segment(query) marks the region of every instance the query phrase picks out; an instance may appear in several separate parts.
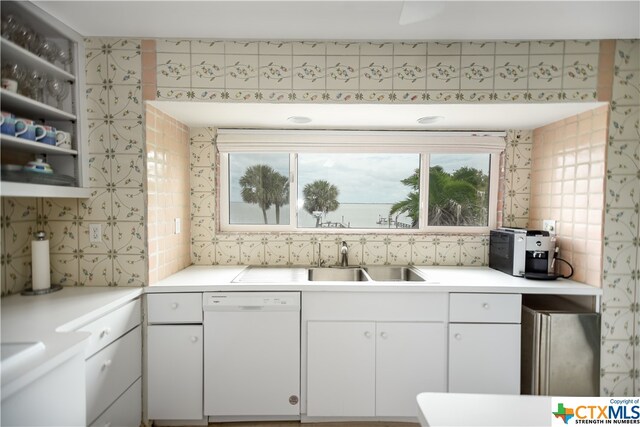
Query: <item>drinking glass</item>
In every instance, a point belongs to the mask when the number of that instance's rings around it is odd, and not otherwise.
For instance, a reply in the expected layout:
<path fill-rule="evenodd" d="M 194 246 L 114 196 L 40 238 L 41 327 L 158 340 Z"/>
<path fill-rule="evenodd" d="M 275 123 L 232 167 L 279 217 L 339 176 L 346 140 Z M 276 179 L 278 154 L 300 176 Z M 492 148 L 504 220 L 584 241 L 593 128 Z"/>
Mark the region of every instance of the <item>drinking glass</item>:
<path fill-rule="evenodd" d="M 30 97 L 35 100 L 39 102 L 44 102 L 44 93 L 46 82 L 46 74 L 38 70 L 32 70 L 27 73 L 26 79 L 30 82 Z"/>
<path fill-rule="evenodd" d="M 11 41 L 15 42 L 16 37 L 20 24 L 16 18 L 12 15 L 7 15 L 2 17 L 1 24 L 1 31 L 2 37 Z"/>
<path fill-rule="evenodd" d="M 39 45 L 37 54 L 42 57 L 46 60 L 51 63 L 55 62 L 58 56 L 58 48 L 56 44 L 46 39 L 42 39 L 42 41 Z"/>
<path fill-rule="evenodd" d="M 69 86 L 64 81 L 57 79 L 53 78 L 47 80 L 46 85 L 49 94 L 56 99 L 57 103 L 57 108 L 62 110 L 63 106 L 63 102 L 69 94 Z"/>

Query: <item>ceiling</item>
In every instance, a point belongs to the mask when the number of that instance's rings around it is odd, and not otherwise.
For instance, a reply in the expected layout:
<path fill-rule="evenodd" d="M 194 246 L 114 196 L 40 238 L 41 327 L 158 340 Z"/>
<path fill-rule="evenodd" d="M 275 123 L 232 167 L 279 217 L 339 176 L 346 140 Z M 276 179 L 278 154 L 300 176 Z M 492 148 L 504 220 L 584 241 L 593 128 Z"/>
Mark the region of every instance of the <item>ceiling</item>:
<path fill-rule="evenodd" d="M 306 1 L 34 1 L 37 5 L 85 36 L 156 38 L 192 38 L 286 40 L 455 40 L 588 39 L 640 38 L 640 0 L 625 1 Z M 459 105 L 422 105 L 213 103 L 155 102 L 156 107 L 188 125 L 249 128 L 368 129 L 450 129 L 473 130 L 532 129 L 595 108 L 599 103 Z M 420 125 L 415 120 L 425 116 L 443 116 L 444 120 L 430 125 Z M 307 116 L 313 120 L 305 125 L 289 123 L 286 119 L 292 116 Z"/>
<path fill-rule="evenodd" d="M 330 129 L 343 129 L 446 130 L 486 130 L 533 129 L 598 107 L 606 103 L 520 104 L 485 104 L 481 105 L 467 104 L 443 105 L 391 105 L 361 104 L 351 105 L 329 104 L 279 104 L 257 103 L 188 103 L 176 101 L 151 101 L 150 104 L 187 125 L 191 127 L 209 126 L 227 128 Z M 425 116 L 443 116 L 443 120 L 430 125 L 417 124 L 417 119 Z M 287 117 L 302 116 L 309 117 L 312 121 L 304 125 L 287 122 Z"/>
<path fill-rule="evenodd" d="M 286 40 L 443 40 L 570 39 L 607 39 L 640 38 L 640 0 L 615 1 L 346 1 L 234 1 L 34 1 L 37 5 L 85 36 L 147 37 L 152 38 L 196 38 Z"/>

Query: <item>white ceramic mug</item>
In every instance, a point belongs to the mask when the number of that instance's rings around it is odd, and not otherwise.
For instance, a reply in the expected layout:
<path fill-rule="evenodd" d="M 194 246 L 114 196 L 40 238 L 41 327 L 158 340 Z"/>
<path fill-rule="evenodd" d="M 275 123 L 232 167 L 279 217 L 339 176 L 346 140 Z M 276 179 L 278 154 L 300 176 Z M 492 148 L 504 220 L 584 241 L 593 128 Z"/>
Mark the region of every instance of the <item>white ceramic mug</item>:
<path fill-rule="evenodd" d="M 70 149 L 72 145 L 71 142 L 71 134 L 68 132 L 58 130 L 57 132 L 56 130 L 56 146 L 60 148 L 63 148 Z"/>

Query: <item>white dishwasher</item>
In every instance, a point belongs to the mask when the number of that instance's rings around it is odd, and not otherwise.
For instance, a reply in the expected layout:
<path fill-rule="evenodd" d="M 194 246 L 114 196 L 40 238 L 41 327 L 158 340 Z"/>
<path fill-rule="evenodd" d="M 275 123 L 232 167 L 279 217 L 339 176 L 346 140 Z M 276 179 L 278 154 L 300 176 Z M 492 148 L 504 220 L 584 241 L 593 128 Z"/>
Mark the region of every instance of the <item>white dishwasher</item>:
<path fill-rule="evenodd" d="M 204 294 L 203 304 L 204 314 L 204 414 L 212 419 L 291 419 L 299 416 L 300 368 L 300 292 L 216 292 Z"/>

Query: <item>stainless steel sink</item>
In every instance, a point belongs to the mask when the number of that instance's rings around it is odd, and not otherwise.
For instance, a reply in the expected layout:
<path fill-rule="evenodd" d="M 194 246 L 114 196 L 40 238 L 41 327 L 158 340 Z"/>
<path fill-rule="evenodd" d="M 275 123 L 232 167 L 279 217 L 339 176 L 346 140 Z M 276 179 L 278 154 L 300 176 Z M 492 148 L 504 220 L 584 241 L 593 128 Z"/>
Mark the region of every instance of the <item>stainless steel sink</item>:
<path fill-rule="evenodd" d="M 421 274 L 411 267 L 372 266 L 363 268 L 373 281 L 393 281 L 416 282 L 424 282 L 425 278 L 421 276 Z"/>
<path fill-rule="evenodd" d="M 308 270 L 308 281 L 367 281 L 369 280 L 367 276 L 361 268 L 312 268 Z"/>

